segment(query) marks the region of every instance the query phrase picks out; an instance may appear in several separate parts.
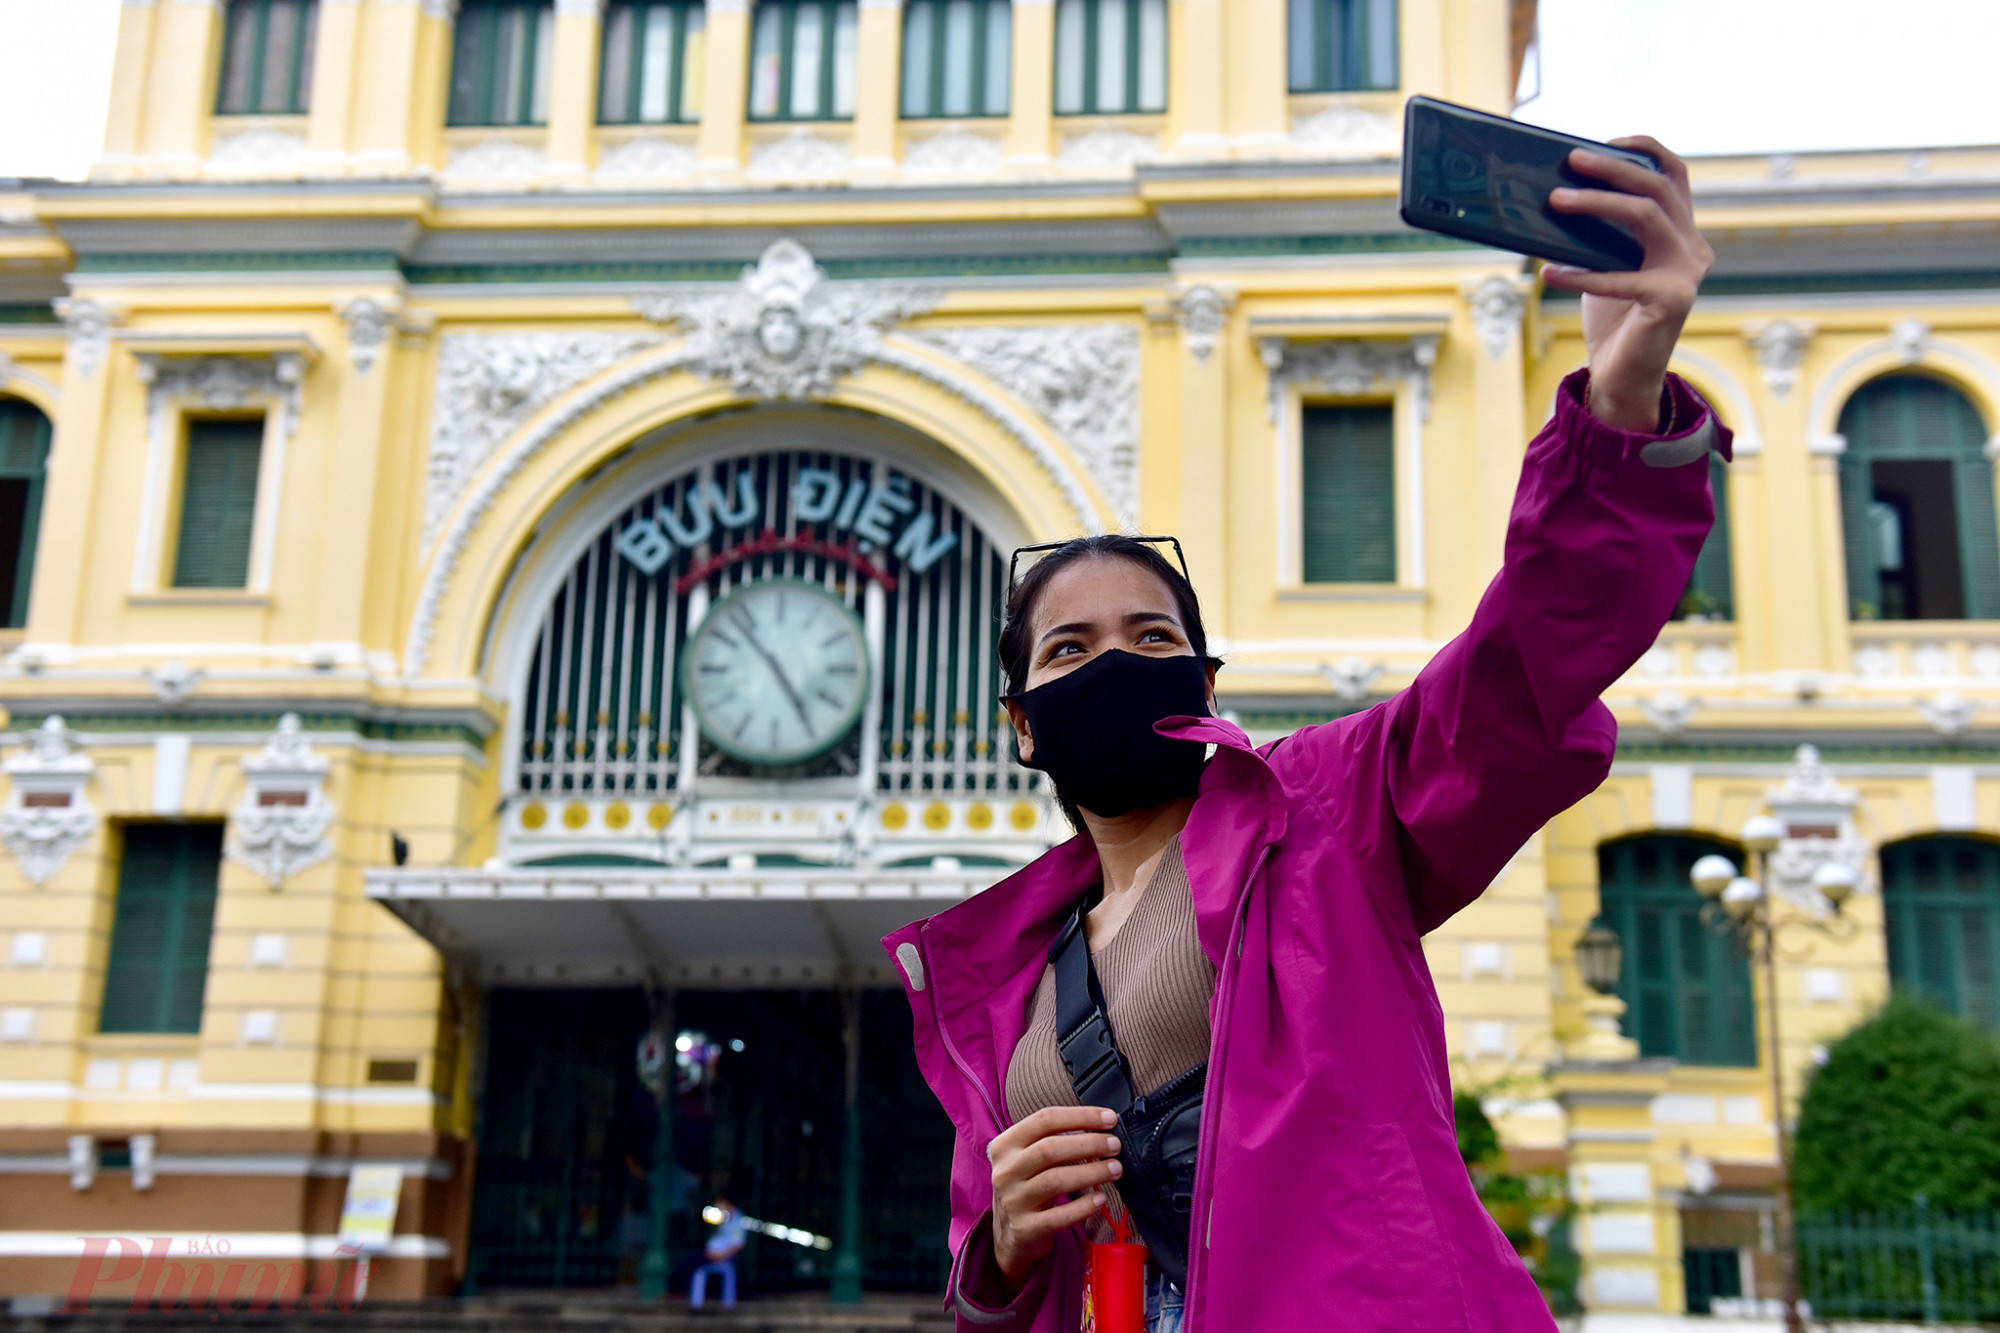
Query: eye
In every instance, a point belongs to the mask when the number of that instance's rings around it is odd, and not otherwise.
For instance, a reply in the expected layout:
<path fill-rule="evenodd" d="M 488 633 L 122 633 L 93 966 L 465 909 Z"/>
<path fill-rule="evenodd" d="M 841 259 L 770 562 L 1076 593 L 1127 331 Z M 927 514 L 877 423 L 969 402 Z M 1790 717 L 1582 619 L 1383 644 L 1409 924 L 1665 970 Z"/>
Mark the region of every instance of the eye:
<path fill-rule="evenodd" d="M 1152 643 L 1173 643 L 1172 637 L 1164 630 L 1156 628 L 1145 631 L 1141 636 L 1139 642 L 1143 644 Z"/>
<path fill-rule="evenodd" d="M 1080 642 L 1073 640 L 1064 640 L 1052 645 L 1045 655 L 1044 662 L 1053 661 L 1065 656 L 1084 651 L 1084 647 Z"/>

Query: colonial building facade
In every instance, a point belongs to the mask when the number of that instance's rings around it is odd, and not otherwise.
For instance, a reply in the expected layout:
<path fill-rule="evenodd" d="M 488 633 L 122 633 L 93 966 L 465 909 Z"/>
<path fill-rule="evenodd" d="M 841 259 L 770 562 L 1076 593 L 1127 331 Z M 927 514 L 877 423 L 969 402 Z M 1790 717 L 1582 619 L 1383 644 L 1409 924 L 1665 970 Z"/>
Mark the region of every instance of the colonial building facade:
<path fill-rule="evenodd" d="M 126 0 L 105 156 L 86 183 L 0 182 L 0 696 L 10 713 L 0 836 L 0 1294 L 65 1293 L 87 1253 L 107 1276 L 149 1236 L 252 1264 L 332 1255 L 372 1190 L 397 1202 L 370 1284 L 387 1295 L 659 1281 L 708 1190 L 727 1187 L 762 1222 L 749 1262 L 759 1285 L 935 1289 L 942 1276 L 946 1126 L 912 1071 L 900 977 L 879 936 L 986 887 L 1064 834 L 1044 787 L 1013 762 L 997 700 L 996 625 L 1014 547 L 1088 531 L 1178 535 L 1222 654 L 1221 705 L 1259 739 L 1365 707 L 1397 691 L 1464 624 L 1498 561 L 1521 452 L 1584 351 L 1576 304 L 1542 297 L 1521 260 L 1406 230 L 1395 217 L 1400 103 L 1417 91 L 1507 110 L 1533 24 L 1532 2 L 1408 0 Z M 1485 898 L 1427 939 L 1459 1083 L 1483 1096 L 1518 1164 L 1567 1172 L 1594 1307 L 1682 1310 L 1770 1283 L 1771 1061 L 1796 1091 L 1821 1047 L 1899 984 L 2000 1023 L 2000 570 L 1992 457 L 2000 414 L 2000 148 L 1698 160 L 1697 205 L 1721 258 L 1675 362 L 1737 432 L 1736 464 L 1714 470 L 1721 517 L 1677 620 L 1611 697 L 1623 731 L 1612 779 L 1524 846 Z M 1789 912 L 1825 914 L 1811 872 L 1831 860 L 1860 872 L 1851 934 L 1779 969 L 1779 1050 L 1761 1037 L 1762 981 L 1702 919 L 1687 867 L 1770 807 L 1786 825 L 1773 876 Z M 1623 939 L 1624 1045 L 1572 954 L 1594 920 Z"/>

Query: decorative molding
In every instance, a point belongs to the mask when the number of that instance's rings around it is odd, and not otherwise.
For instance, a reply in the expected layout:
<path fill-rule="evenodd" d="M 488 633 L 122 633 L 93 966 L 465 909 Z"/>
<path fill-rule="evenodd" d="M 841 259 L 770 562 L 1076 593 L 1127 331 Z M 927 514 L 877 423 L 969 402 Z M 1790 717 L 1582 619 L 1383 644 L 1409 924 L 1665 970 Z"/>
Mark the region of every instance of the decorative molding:
<path fill-rule="evenodd" d="M 346 327 L 352 363 L 359 374 L 366 375 L 376 360 L 391 331 L 399 324 L 398 314 L 372 298 L 363 295 L 341 305 L 336 309 Z"/>
<path fill-rule="evenodd" d="M 1801 744 L 1782 784 L 1768 793 L 1769 810 L 1785 828 L 1778 847 L 1767 858 L 1774 890 L 1800 907 L 1823 912 L 1828 906 L 1812 880 L 1819 867 L 1831 863 L 1842 864 L 1858 874 L 1864 870 L 1869 848 L 1856 831 L 1853 814 L 1859 798 L 1855 791 L 1840 786 L 1822 760 L 1816 746 Z"/>
<path fill-rule="evenodd" d="M 1138 163 L 1160 156 L 1159 136 L 1135 132 L 1116 124 L 1101 124 L 1085 133 L 1062 136 L 1056 158 L 1058 167 L 1085 170 L 1129 170 Z"/>
<path fill-rule="evenodd" d="M 248 128 L 238 133 L 215 138 L 206 165 L 214 172 L 236 176 L 280 177 L 299 175 L 309 147 L 305 135 L 261 125 Z"/>
<path fill-rule="evenodd" d="M 253 870 L 276 888 L 294 874 L 332 856 L 332 846 L 326 835 L 337 811 L 322 789 L 329 769 L 328 759 L 314 752 L 296 713 L 282 714 L 275 732 L 260 753 L 241 761 L 247 789 L 230 814 L 227 856 Z"/>
<path fill-rule="evenodd" d="M 447 333 L 440 340 L 422 537 L 427 548 L 474 473 L 525 420 L 568 389 L 660 340 L 653 336 L 580 331 L 529 333 Z"/>
<path fill-rule="evenodd" d="M 696 151 L 691 145 L 650 135 L 646 135 L 607 147 L 600 156 L 596 174 L 602 180 L 664 179 L 691 176 L 695 171 L 697 160 Z"/>
<path fill-rule="evenodd" d="M 1386 664 L 1381 662 L 1369 662 L 1357 656 L 1348 656 L 1335 663 L 1321 663 L 1318 672 L 1343 702 L 1354 703 L 1365 699 L 1374 684 L 1386 671 Z"/>
<path fill-rule="evenodd" d="M 187 700 L 207 673 L 202 668 L 191 669 L 180 660 L 171 660 L 156 667 L 147 667 L 143 673 L 150 682 L 156 698 L 168 707 L 176 707 Z"/>
<path fill-rule="evenodd" d="M 86 298 L 58 298 L 54 303 L 55 310 L 67 328 L 68 352 L 80 375 L 86 379 L 92 378 L 102 364 L 110 342 L 112 326 L 117 322 L 113 313 L 103 305 Z"/>
<path fill-rule="evenodd" d="M 1198 363 L 1205 364 L 1226 325 L 1228 312 L 1235 300 L 1235 292 L 1218 288 L 1210 284 L 1202 283 L 1188 287 L 1174 299 L 1173 310 L 1183 332 L 1185 344 Z"/>
<path fill-rule="evenodd" d="M 244 408 L 262 402 L 277 406 L 280 435 L 288 441 L 297 429 L 305 365 L 299 353 L 210 356 L 186 356 L 148 352 L 137 353 L 139 381 L 148 387 L 148 425 L 156 441 L 163 439 L 168 404 L 177 399 L 192 400 L 207 410 L 226 411 Z"/>
<path fill-rule="evenodd" d="M 1350 102 L 1339 102 L 1313 113 L 1293 118 L 1290 138 L 1294 149 L 1306 155 L 1347 158 L 1378 158 L 1395 156 L 1400 151 L 1401 129 L 1396 117 L 1371 111 Z"/>
<path fill-rule="evenodd" d="M 1269 373 L 1268 417 L 1276 425 L 1287 390 L 1292 386 L 1342 397 L 1359 397 L 1397 382 L 1408 382 L 1415 393 L 1420 420 L 1431 419 L 1432 373 L 1441 336 L 1420 334 L 1398 339 L 1365 339 L 1311 340 L 1267 338 L 1260 340 L 1260 353 Z"/>
<path fill-rule="evenodd" d="M 801 126 L 792 130 L 781 138 L 752 148 L 745 174 L 752 177 L 819 178 L 844 174 L 850 162 L 850 149 L 846 143 L 822 138 Z"/>
<path fill-rule="evenodd" d="M 934 134 L 907 142 L 902 162 L 903 170 L 912 173 L 967 175 L 997 172 L 1005 161 L 1005 148 L 1001 138 L 971 132 L 958 123 L 950 123 Z"/>
<path fill-rule="evenodd" d="M 1672 689 L 1662 689 L 1650 697 L 1640 699 L 1639 707 L 1642 713 L 1655 728 L 1665 735 L 1676 735 L 1683 731 L 1700 705 L 1698 700 L 1687 697 Z"/>
<path fill-rule="evenodd" d="M 98 815 L 84 793 L 96 769 L 60 716 L 52 715 L 26 738 L 24 752 L 3 764 L 12 785 L 5 806 L 0 808 L 0 844 L 14 857 L 26 880 L 38 887 L 57 874 L 72 854 L 90 842 L 98 826 Z"/>
<path fill-rule="evenodd" d="M 44 376 L 23 367 L 9 354 L 0 350 L 0 389 L 13 382 L 30 386 L 46 396 L 52 405 L 60 400 L 60 391 L 58 386 Z"/>
<path fill-rule="evenodd" d="M 1136 523 L 1138 489 L 1139 331 L 1127 323 L 1088 324 L 911 330 L 908 336 L 964 362 L 1032 407 L 1067 443 L 1104 494 L 1122 524 Z"/>
<path fill-rule="evenodd" d="M 635 299 L 632 306 L 646 319 L 690 332 L 684 351 L 686 367 L 710 379 L 726 381 L 735 392 L 754 399 L 797 399 L 827 395 L 838 381 L 852 375 L 877 356 L 885 329 L 933 308 L 941 297 L 934 291 L 874 284 L 832 284 L 805 246 L 788 239 L 773 243 L 733 288 L 719 294 L 647 296 Z"/>
<path fill-rule="evenodd" d="M 1943 690 L 1930 699 L 1919 701 L 1918 708 L 1923 719 L 1943 736 L 1956 737 L 1963 735 L 1970 727 L 1973 716 L 1978 712 L 1978 706 L 1955 691 Z"/>
<path fill-rule="evenodd" d="M 1520 329 L 1526 299 L 1519 282 L 1512 278 L 1495 275 L 1464 292 L 1474 327 L 1490 358 L 1497 359 L 1503 355 Z"/>
<path fill-rule="evenodd" d="M 1762 372 L 1765 385 L 1779 398 L 1785 398 L 1795 385 L 1806 349 L 1818 329 L 1812 321 L 1768 320 L 1746 322 L 1743 330 Z"/>
<path fill-rule="evenodd" d="M 517 185 L 536 178 L 547 164 L 543 148 L 503 136 L 493 136 L 471 146 L 454 148 L 449 154 L 442 178 L 447 186 L 479 188 Z"/>

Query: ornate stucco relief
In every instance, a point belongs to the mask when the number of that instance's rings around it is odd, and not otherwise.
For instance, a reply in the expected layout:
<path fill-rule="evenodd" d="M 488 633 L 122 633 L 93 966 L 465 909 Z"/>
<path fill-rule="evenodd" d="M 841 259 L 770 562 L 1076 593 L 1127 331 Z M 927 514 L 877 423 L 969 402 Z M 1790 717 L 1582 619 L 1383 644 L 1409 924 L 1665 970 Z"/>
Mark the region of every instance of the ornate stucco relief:
<path fill-rule="evenodd" d="M 88 843 L 97 829 L 99 816 L 84 794 L 96 768 L 59 716 L 51 716 L 27 737 L 25 752 L 6 761 L 4 768 L 12 783 L 8 798 L 0 813 L 0 843 L 15 859 L 25 879 L 38 886 L 52 878 L 75 852 Z"/>
<path fill-rule="evenodd" d="M 230 814 L 227 854 L 277 887 L 288 877 L 333 855 L 328 835 L 336 810 L 323 789 L 330 762 L 314 752 L 296 713 L 283 714 L 275 733 L 260 752 L 242 762 L 247 789 Z"/>
<path fill-rule="evenodd" d="M 1262 339 L 1259 347 L 1269 374 L 1269 418 L 1277 423 L 1286 390 L 1294 385 L 1342 397 L 1362 396 L 1388 383 L 1407 382 L 1413 387 L 1421 419 L 1429 420 L 1432 391 L 1432 371 L 1440 340 L 1438 335 L 1424 334 L 1398 339 L 1299 340 L 1279 338 Z"/>

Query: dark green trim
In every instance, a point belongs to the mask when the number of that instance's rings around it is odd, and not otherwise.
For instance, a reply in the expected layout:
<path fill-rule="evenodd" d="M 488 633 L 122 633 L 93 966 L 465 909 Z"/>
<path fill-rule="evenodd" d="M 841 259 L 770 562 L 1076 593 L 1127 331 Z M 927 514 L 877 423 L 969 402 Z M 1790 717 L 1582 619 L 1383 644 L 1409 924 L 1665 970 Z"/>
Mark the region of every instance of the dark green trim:
<path fill-rule="evenodd" d="M 1705 297 L 1758 296 L 1864 293 L 1899 293 L 1909 291 L 1974 291 L 2000 289 L 2000 268 L 1993 269 L 1860 271 L 1845 273 L 1758 274 L 1711 275 L 1703 283 L 1700 294 Z M 1541 298 L 1543 306 L 1564 307 L 1577 305 L 1580 299 L 1574 292 L 1546 289 Z"/>
<path fill-rule="evenodd" d="M 0 325 L 47 325 L 58 326 L 62 323 L 56 314 L 51 302 L 33 303 L 0 303 Z"/>
<path fill-rule="evenodd" d="M 1292 236 L 1237 236 L 1187 237 L 1180 242 L 1178 252 L 1181 257 L 1209 257 L 1411 252 L 1473 249 L 1464 240 L 1428 233 L 1408 231 L 1404 232 Z"/>
<path fill-rule="evenodd" d="M 95 733 L 130 733 L 136 738 L 162 732 L 185 733 L 258 733 L 276 730 L 281 712 L 194 713 L 92 713 L 67 705 L 41 713 L 29 706 L 11 710 L 10 732 L 0 734 L 10 744 L 27 742 L 27 734 L 53 714 L 62 716 L 76 730 Z M 362 739 L 392 742 L 446 742 L 463 744 L 482 751 L 485 747 L 485 736 L 469 725 L 445 722 L 397 722 L 337 713 L 299 713 L 302 727 L 308 732 L 353 732 Z"/>
<path fill-rule="evenodd" d="M 79 273 L 224 272 L 249 272 L 397 270 L 401 259 L 394 251 L 353 251 L 285 252 L 237 251 L 229 252 L 80 254 L 72 271 Z"/>
<path fill-rule="evenodd" d="M 820 262 L 831 278 L 1024 276 L 1062 274 L 1163 273 L 1169 271 L 1169 252 L 1126 254 L 1054 254 L 888 258 L 857 260 L 825 259 Z M 741 277 L 743 261 L 637 261 L 588 264 L 410 265 L 403 270 L 412 285 L 444 285 L 481 283 L 584 282 L 729 282 Z"/>

